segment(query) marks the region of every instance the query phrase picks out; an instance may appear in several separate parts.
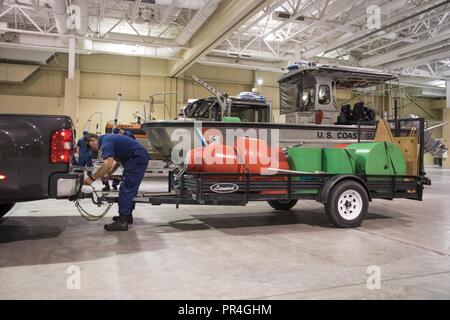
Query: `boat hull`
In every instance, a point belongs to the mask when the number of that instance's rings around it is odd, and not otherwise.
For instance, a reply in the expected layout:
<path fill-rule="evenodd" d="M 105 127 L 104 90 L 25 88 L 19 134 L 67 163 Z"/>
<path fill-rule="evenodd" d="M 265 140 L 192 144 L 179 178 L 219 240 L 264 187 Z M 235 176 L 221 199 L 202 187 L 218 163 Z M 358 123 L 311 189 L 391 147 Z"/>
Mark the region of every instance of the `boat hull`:
<path fill-rule="evenodd" d="M 181 144 L 188 143 L 190 149 L 197 147 L 202 146 L 202 139 L 207 141 L 219 136 L 220 142 L 230 145 L 234 144 L 234 137 L 243 135 L 266 140 L 268 144 L 276 147 L 275 143 L 278 141 L 278 145 L 283 148 L 298 145 L 315 145 L 328 146 L 343 143 L 367 142 L 374 140 L 376 128 L 369 126 L 340 126 L 318 125 L 304 125 L 242 122 L 230 123 L 207 121 L 200 122 L 188 121 L 152 121 L 142 124 L 142 128 L 145 132 L 149 143 L 152 149 L 154 154 L 158 160 L 170 160 L 172 157 L 172 151 L 177 151 Z"/>

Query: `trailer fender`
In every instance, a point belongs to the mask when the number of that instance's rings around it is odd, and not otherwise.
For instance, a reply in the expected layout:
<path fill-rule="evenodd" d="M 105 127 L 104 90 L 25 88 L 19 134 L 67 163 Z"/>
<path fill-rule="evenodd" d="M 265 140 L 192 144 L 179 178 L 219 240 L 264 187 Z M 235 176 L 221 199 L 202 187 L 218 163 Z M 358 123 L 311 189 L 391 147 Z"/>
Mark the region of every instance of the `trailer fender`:
<path fill-rule="evenodd" d="M 322 189 L 319 193 L 317 201 L 323 204 L 327 202 L 329 192 L 331 191 L 333 187 L 342 181 L 347 180 L 351 180 L 355 181 L 359 183 L 363 186 L 367 193 L 370 202 L 371 201 L 372 201 L 371 195 L 365 181 L 359 177 L 354 175 L 335 175 L 326 181 Z"/>

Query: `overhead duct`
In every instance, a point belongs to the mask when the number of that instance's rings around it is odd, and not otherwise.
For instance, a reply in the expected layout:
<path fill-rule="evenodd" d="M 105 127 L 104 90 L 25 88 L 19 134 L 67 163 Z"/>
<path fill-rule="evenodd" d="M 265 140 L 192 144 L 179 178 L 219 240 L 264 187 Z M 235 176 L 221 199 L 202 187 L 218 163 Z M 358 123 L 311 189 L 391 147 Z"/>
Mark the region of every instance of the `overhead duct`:
<path fill-rule="evenodd" d="M 64 34 L 68 33 L 67 20 L 68 16 L 67 15 L 67 10 L 66 1 L 64 0 L 51 0 L 51 3 L 53 15 L 58 33 L 63 34 Z"/>
<path fill-rule="evenodd" d="M 146 57 L 150 57 L 168 59 L 172 58 L 180 50 L 168 47 L 154 47 L 141 45 L 141 46 L 130 45 L 101 42 L 95 41 L 91 41 L 84 49 L 90 52 L 95 53 L 105 53 L 127 55 Z"/>
<path fill-rule="evenodd" d="M 23 50 L 8 48 L 1 48 L 0 53 L 0 59 L 4 62 L 14 62 L 12 61 L 19 62 L 17 61 L 36 64 L 40 64 L 44 65 L 50 62 L 54 55 L 52 52 L 48 52 L 31 50 Z"/>
<path fill-rule="evenodd" d="M 421 98 L 419 97 L 428 98 L 445 98 L 446 94 L 446 92 L 445 88 L 441 88 L 437 87 L 433 88 L 425 87 L 409 87 L 404 89 L 405 93 L 410 96 L 412 97 L 416 97 Z"/>
<path fill-rule="evenodd" d="M 36 72 L 39 70 L 40 66 L 30 65 L 12 64 L 0 63 L 0 82 L 3 83 L 15 84 L 20 83 L 24 83 L 28 79 Z"/>

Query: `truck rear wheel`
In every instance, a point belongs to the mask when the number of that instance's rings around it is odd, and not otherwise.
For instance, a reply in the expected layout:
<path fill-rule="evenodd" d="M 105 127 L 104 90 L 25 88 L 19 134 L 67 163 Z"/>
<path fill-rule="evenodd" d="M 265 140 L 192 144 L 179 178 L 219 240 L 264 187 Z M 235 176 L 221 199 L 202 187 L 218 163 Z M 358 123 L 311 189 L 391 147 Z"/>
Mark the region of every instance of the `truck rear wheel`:
<path fill-rule="evenodd" d="M 328 195 L 326 204 L 325 205 L 325 211 L 330 221 L 336 226 L 342 228 L 350 228 L 360 226 L 368 211 L 369 202 L 369 198 L 365 189 L 361 184 L 355 181 L 347 180 L 339 183 L 331 189 Z"/>
<path fill-rule="evenodd" d="M 292 208 L 297 204 L 298 200 L 294 199 L 295 200 L 288 200 L 282 201 L 284 200 L 279 200 L 267 201 L 269 205 L 273 208 L 277 210 L 286 211 L 290 210 Z"/>
<path fill-rule="evenodd" d="M 8 203 L 4 204 L 0 203 L 0 217 L 4 216 L 7 213 L 14 207 L 15 203 Z"/>

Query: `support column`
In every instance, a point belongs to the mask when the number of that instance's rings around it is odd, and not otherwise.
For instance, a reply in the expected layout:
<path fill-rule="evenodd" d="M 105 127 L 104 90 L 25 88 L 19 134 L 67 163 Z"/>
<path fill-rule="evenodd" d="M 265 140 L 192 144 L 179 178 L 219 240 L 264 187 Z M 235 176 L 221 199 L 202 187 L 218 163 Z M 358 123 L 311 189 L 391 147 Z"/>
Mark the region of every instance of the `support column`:
<path fill-rule="evenodd" d="M 446 108 L 449 109 L 450 109 L 450 80 L 447 80 L 446 83 Z"/>
<path fill-rule="evenodd" d="M 76 42 L 76 38 L 69 38 L 69 50 L 68 73 L 68 77 L 65 81 L 65 88 L 64 109 L 64 114 L 70 116 L 75 126 L 77 126 L 78 122 L 79 112 L 79 103 L 78 99 L 79 95 L 79 79 L 80 71 L 75 69 L 76 64 L 75 58 Z"/>
<path fill-rule="evenodd" d="M 448 147 L 450 144 L 450 80 L 447 80 L 446 85 L 447 88 L 446 93 L 446 107 L 443 111 L 443 121 L 447 121 L 448 123 L 447 125 L 443 127 L 443 137 L 445 140 Z M 446 159 L 443 160 L 443 168 L 450 169 L 450 154 L 449 154 Z"/>

